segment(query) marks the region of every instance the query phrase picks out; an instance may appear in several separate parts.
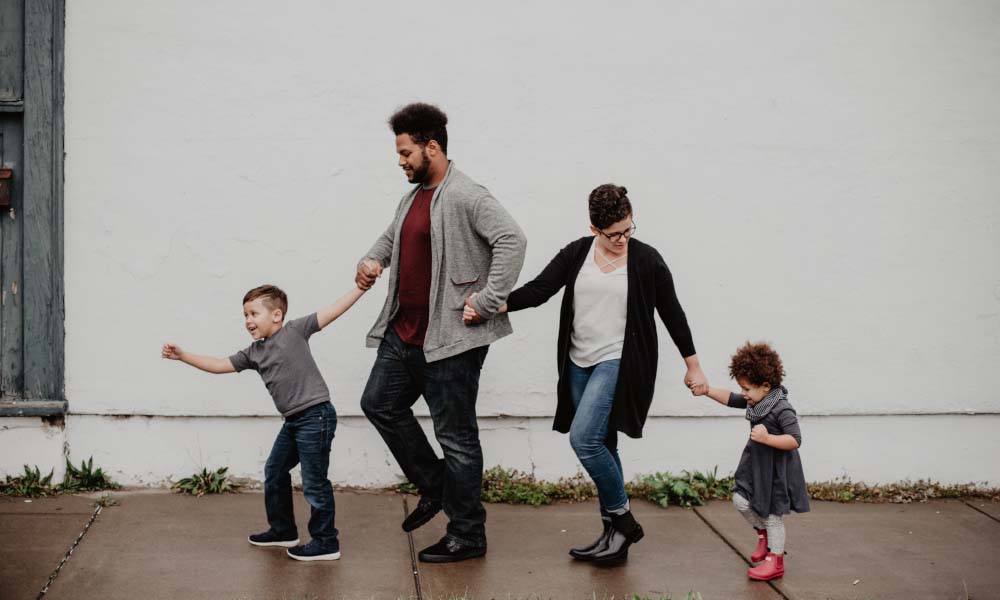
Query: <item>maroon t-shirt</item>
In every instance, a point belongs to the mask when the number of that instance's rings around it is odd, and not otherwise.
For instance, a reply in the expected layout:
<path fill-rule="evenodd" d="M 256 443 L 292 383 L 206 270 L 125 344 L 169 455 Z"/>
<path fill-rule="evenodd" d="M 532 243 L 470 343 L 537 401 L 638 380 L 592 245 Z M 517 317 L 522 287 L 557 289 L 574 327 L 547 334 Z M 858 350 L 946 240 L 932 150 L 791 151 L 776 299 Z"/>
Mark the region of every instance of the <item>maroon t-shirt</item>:
<path fill-rule="evenodd" d="M 400 232 L 400 246 L 398 270 L 399 275 L 398 292 L 399 310 L 393 322 L 394 330 L 404 342 L 415 345 L 423 345 L 429 318 L 429 303 L 431 280 L 431 257 L 430 208 L 435 189 L 422 189 L 416 194 Z"/>

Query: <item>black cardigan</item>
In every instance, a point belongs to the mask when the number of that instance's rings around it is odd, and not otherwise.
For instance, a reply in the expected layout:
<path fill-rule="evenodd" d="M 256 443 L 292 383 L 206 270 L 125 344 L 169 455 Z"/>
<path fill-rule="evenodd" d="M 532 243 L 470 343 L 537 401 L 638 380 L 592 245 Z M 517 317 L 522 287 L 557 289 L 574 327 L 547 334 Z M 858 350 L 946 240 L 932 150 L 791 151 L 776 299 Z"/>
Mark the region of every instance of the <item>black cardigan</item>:
<path fill-rule="evenodd" d="M 627 269 L 628 285 L 625 336 L 619 373 L 610 421 L 614 429 L 634 438 L 639 438 L 652 401 L 658 361 L 658 340 L 653 311 L 658 312 L 682 357 L 694 355 L 695 349 L 685 315 L 676 295 L 671 274 L 664 260 L 655 248 L 633 238 L 629 240 Z M 563 433 L 569 433 L 575 411 L 570 395 L 566 366 L 569 356 L 570 338 L 574 317 L 573 305 L 575 281 L 593 243 L 593 236 L 587 236 L 566 245 L 550 262 L 536 278 L 513 291 L 507 299 L 508 312 L 542 305 L 565 285 L 560 316 L 557 353 L 558 378 L 558 400 L 553 429 Z"/>

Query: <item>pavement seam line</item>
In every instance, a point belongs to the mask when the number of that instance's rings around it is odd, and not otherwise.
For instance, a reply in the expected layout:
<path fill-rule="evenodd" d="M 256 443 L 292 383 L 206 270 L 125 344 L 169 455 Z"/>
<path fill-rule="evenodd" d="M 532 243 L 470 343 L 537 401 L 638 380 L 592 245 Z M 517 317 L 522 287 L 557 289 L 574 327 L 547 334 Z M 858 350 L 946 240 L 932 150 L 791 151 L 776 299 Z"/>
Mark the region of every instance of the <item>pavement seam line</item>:
<path fill-rule="evenodd" d="M 749 566 L 753 566 L 751 562 L 703 515 L 696 507 L 692 507 L 693 511 L 706 526 L 729 547 L 730 547 L 743 562 Z M 785 600 L 795 600 L 777 587 L 773 581 L 767 581 L 766 583 L 779 595 Z"/>
<path fill-rule="evenodd" d="M 69 559 L 98 516 L 102 512 L 103 506 L 97 505 L 92 515 L 83 529 L 74 541 L 54 571 L 49 577 L 46 583 L 37 596 L 36 600 L 42 599 L 48 591 L 51 585 L 58 575 L 63 567 Z"/>
<path fill-rule="evenodd" d="M 967 501 L 963 501 L 964 504 L 970 508 L 976 511 L 997 522 L 1000 523 L 1000 519 L 980 509 Z"/>
<path fill-rule="evenodd" d="M 412 532 L 407 532 L 407 536 L 411 563 L 411 569 L 413 574 L 416 597 L 417 600 L 423 600 L 419 574 L 418 563 L 416 559 L 415 548 L 413 540 Z M 404 493 L 403 498 L 404 519 L 408 516 L 409 512 L 407 498 Z"/>

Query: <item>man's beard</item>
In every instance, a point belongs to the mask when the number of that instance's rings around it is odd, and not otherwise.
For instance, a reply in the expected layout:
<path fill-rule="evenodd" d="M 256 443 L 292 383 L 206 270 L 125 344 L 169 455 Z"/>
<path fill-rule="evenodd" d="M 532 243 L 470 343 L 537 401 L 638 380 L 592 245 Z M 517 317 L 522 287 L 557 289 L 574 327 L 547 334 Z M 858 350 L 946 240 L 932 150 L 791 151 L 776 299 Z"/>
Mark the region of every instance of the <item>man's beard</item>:
<path fill-rule="evenodd" d="M 429 159 L 425 148 L 421 148 L 421 154 L 422 162 L 420 166 L 414 169 L 410 182 L 413 183 L 424 184 L 428 181 Z"/>

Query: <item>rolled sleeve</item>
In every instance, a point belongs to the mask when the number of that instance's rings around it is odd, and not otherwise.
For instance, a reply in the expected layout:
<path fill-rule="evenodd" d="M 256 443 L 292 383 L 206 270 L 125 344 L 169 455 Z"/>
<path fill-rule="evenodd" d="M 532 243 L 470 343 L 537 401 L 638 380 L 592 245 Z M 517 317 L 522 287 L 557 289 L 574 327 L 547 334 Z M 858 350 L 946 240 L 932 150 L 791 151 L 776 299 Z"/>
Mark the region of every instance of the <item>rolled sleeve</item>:
<path fill-rule="evenodd" d="M 732 408 L 745 409 L 747 406 L 747 402 L 745 397 L 741 394 L 734 393 L 730 393 L 729 401 L 728 402 L 728 406 Z"/>
<path fill-rule="evenodd" d="M 492 247 L 492 258 L 485 287 L 472 301 L 472 306 L 481 317 L 489 319 L 494 317 L 499 309 L 506 301 L 517 280 L 523 265 L 527 241 L 523 232 L 516 222 L 496 199 L 487 194 L 476 202 L 472 221 L 476 233 Z"/>

